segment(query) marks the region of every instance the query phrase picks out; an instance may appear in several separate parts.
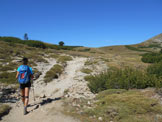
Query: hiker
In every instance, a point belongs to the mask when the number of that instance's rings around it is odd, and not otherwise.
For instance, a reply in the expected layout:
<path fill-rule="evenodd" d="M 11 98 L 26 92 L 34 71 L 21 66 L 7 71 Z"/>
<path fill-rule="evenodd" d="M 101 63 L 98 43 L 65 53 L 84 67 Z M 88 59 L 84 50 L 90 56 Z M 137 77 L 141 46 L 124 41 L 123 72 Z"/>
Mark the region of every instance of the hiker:
<path fill-rule="evenodd" d="M 28 112 L 27 113 L 27 108 L 29 100 L 29 92 L 31 85 L 31 79 L 33 79 L 33 75 L 32 68 L 28 66 L 28 60 L 27 58 L 23 58 L 22 62 L 24 63 L 18 67 L 16 77 L 17 78 L 20 85 L 21 93 L 22 101 L 24 105 L 24 114 L 25 116 Z"/>

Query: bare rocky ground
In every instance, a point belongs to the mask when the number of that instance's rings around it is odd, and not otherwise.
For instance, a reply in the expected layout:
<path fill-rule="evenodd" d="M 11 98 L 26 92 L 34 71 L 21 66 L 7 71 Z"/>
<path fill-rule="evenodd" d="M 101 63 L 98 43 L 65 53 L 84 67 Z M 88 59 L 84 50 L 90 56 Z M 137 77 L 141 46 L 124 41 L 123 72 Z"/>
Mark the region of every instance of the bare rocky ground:
<path fill-rule="evenodd" d="M 77 119 L 63 114 L 64 113 L 60 112 L 64 110 L 63 103 L 63 99 L 61 98 L 67 97 L 72 99 L 84 97 L 82 98 L 94 98 L 95 96 L 96 95 L 92 94 L 87 86 L 87 82 L 83 79 L 86 74 L 81 72 L 81 69 L 85 67 L 84 64 L 87 60 L 87 58 L 82 58 L 76 57 L 71 61 L 67 62 L 67 66 L 66 66 L 64 71 L 60 76 L 58 79 L 55 79 L 51 82 L 46 84 L 44 81 L 44 77 L 46 72 L 54 65 L 56 64 L 56 60 L 51 58 L 47 59 L 49 63 L 41 63 L 36 67 L 42 74 L 38 79 L 34 81 L 34 87 L 31 88 L 30 93 L 30 100 L 28 109 L 29 113 L 28 114 L 24 116 L 23 113 L 23 106 L 21 100 L 20 100 L 15 103 L 10 103 L 10 104 L 12 108 L 9 114 L 3 117 L 1 121 L 4 122 L 56 122 L 80 122 Z M 96 65 L 96 69 L 101 70 L 101 68 L 105 68 L 107 66 L 102 64 L 100 67 Z"/>

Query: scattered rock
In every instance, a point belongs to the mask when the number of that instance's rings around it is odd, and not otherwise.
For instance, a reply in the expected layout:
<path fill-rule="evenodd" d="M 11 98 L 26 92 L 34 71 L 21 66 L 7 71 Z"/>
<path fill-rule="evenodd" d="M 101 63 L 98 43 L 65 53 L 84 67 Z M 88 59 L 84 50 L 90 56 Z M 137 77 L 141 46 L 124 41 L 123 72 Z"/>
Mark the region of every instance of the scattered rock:
<path fill-rule="evenodd" d="M 101 117 L 99 117 L 98 120 L 101 121 L 104 119 Z"/>
<path fill-rule="evenodd" d="M 38 79 L 41 74 L 42 76 L 42 73 L 40 72 L 38 72 L 34 74 L 34 80 Z"/>
<path fill-rule="evenodd" d="M 157 114 L 155 117 L 155 122 L 161 122 L 158 120 L 162 120 L 162 115 Z"/>
<path fill-rule="evenodd" d="M 87 104 L 90 105 L 91 105 L 90 101 L 88 101 Z"/>
<path fill-rule="evenodd" d="M 65 97 L 66 98 L 70 97 L 70 95 L 68 94 L 66 94 Z"/>
<path fill-rule="evenodd" d="M 46 98 L 46 96 L 47 95 L 43 94 L 39 97 L 42 98 Z"/>

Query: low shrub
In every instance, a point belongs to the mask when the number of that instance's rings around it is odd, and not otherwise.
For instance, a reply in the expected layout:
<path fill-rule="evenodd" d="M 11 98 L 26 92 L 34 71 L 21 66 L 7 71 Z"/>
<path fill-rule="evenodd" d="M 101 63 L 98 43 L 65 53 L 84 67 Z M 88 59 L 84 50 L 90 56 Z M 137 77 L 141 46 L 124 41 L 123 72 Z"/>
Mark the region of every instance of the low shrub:
<path fill-rule="evenodd" d="M 141 48 L 160 48 L 162 47 L 158 44 L 151 44 L 147 46 L 143 46 L 141 45 L 137 47 Z"/>
<path fill-rule="evenodd" d="M 47 60 L 42 57 L 44 56 L 39 56 L 36 52 L 32 52 L 32 53 L 25 54 L 24 57 L 28 58 L 31 62 L 41 62 L 48 63 L 48 61 Z"/>
<path fill-rule="evenodd" d="M 4 104 L 0 104 L 0 119 L 1 121 L 1 117 L 9 113 L 9 112 L 11 108 L 9 105 Z"/>
<path fill-rule="evenodd" d="M 94 61 L 87 60 L 84 65 L 90 65 L 97 64 L 97 61 L 94 60 Z"/>
<path fill-rule="evenodd" d="M 63 71 L 64 70 L 62 66 L 57 64 L 53 66 L 46 74 L 44 78 L 44 81 L 47 83 L 53 80 L 54 79 L 59 77 L 59 74 L 60 76 Z"/>
<path fill-rule="evenodd" d="M 18 64 L 11 62 L 10 63 L 4 66 L 1 65 L 0 67 L 0 71 L 4 71 L 2 72 L 10 70 L 15 70 L 18 65 Z"/>
<path fill-rule="evenodd" d="M 83 68 L 82 70 L 81 68 L 81 72 L 88 74 L 92 73 L 93 71 L 92 70 L 87 68 Z"/>
<path fill-rule="evenodd" d="M 72 57 L 70 56 L 60 56 L 57 61 L 57 63 L 61 63 L 62 64 L 68 62 L 66 61 L 71 61 L 72 59 Z"/>
<path fill-rule="evenodd" d="M 92 49 L 88 48 L 84 48 L 86 49 L 80 49 L 77 51 L 82 52 L 88 52 Z"/>
<path fill-rule="evenodd" d="M 143 54 L 141 60 L 143 61 L 141 62 L 148 63 L 157 63 L 161 61 L 162 61 L 162 54 L 160 53 L 145 53 L 147 54 Z"/>
<path fill-rule="evenodd" d="M 93 105 L 94 107 L 95 108 L 84 110 L 82 116 L 94 116 L 95 114 L 95 118 L 98 122 L 97 118 L 102 117 L 103 122 L 111 121 L 116 122 L 150 122 L 155 120 L 155 116 L 158 114 L 162 114 L 162 107 L 158 102 L 158 100 L 153 99 L 146 96 L 145 95 L 145 94 L 137 90 L 131 90 L 127 91 L 121 90 L 111 90 L 111 89 L 99 93 L 97 96 L 97 102 Z M 161 119 L 159 120 L 160 119 L 156 120 L 160 122 Z"/>
<path fill-rule="evenodd" d="M 89 81 L 93 80 L 93 79 L 92 75 L 86 75 L 84 78 L 84 80 Z"/>
<path fill-rule="evenodd" d="M 18 82 L 16 78 L 15 79 L 16 75 L 16 72 L 4 72 L 0 73 L 0 82 L 8 84 L 17 84 Z"/>
<path fill-rule="evenodd" d="M 89 78 L 84 78 L 89 81 L 88 86 L 93 93 L 97 93 L 104 90 L 109 89 L 130 89 L 134 88 L 141 89 L 149 87 L 162 87 L 161 82 L 162 84 L 162 81 L 156 77 L 157 76 L 153 74 L 151 75 L 146 73 L 146 72 L 133 69 L 129 68 L 124 68 L 126 69 L 114 69 L 110 71 L 104 72 L 98 75 L 92 75 L 87 77 Z"/>
<path fill-rule="evenodd" d="M 46 43 L 40 42 L 42 41 L 29 40 L 28 41 L 24 41 L 23 43 L 29 46 L 39 48 L 43 48 L 43 49 L 47 48 L 45 44 Z"/>
<path fill-rule="evenodd" d="M 83 47 L 81 46 L 62 46 L 51 44 L 45 43 L 41 41 L 35 40 L 21 40 L 20 38 L 12 37 L 0 37 L 0 41 L 3 41 L 8 43 L 9 45 L 14 47 L 15 45 L 15 44 L 19 43 L 20 44 L 24 44 L 29 46 L 32 47 L 40 48 L 45 49 L 47 48 L 59 50 L 74 50 L 72 49 L 79 47 Z"/>
<path fill-rule="evenodd" d="M 49 58 L 55 58 L 55 59 L 59 58 L 59 55 L 57 54 L 53 54 L 49 55 Z"/>
<path fill-rule="evenodd" d="M 138 48 L 132 46 L 126 45 L 125 47 L 130 50 L 141 52 L 149 52 L 151 51 L 143 50 L 142 50 Z"/>
<path fill-rule="evenodd" d="M 158 62 L 160 63 L 156 63 L 151 65 L 147 68 L 148 75 L 149 73 L 150 75 L 153 74 L 157 76 L 158 77 L 162 77 L 162 62 Z"/>

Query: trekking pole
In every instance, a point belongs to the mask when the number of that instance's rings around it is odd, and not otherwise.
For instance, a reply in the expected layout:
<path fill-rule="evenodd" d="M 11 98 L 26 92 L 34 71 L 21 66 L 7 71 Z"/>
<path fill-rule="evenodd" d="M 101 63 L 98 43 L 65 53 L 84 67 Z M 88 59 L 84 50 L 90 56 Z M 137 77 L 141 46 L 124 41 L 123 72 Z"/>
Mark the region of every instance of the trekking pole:
<path fill-rule="evenodd" d="M 18 108 L 19 106 L 19 100 L 21 100 L 21 94 L 20 93 L 21 89 L 19 88 L 18 87 L 17 94 L 17 98 L 18 102 L 17 100 L 16 105 Z"/>
<path fill-rule="evenodd" d="M 35 101 L 35 96 L 34 91 L 34 87 L 33 83 L 34 79 L 32 79 L 32 88 L 34 101 Z"/>

